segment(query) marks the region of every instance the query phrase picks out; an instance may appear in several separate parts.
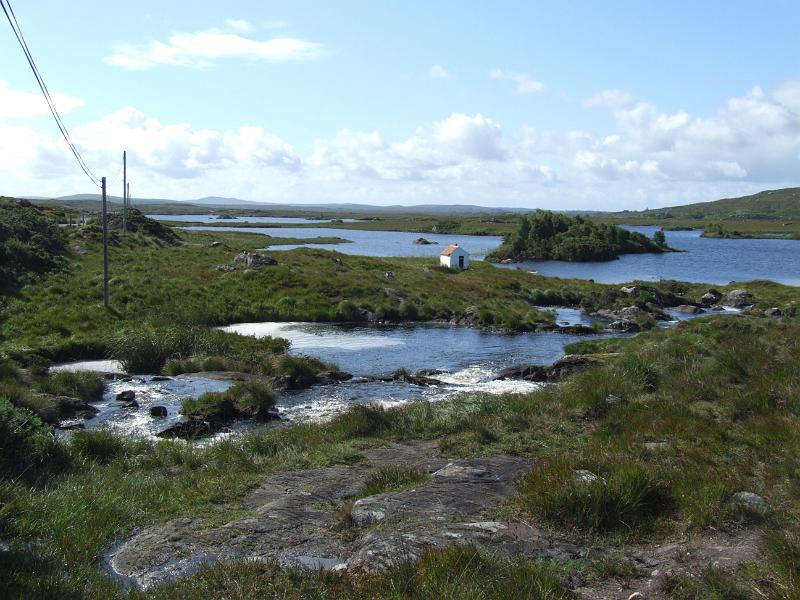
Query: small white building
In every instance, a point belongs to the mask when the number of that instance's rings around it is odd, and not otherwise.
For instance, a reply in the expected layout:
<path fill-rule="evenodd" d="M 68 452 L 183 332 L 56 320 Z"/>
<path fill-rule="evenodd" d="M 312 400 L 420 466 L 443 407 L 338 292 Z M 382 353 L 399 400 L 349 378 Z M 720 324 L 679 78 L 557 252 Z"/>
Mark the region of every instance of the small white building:
<path fill-rule="evenodd" d="M 452 244 L 447 247 L 441 252 L 440 259 L 440 264 L 445 267 L 452 268 L 466 269 L 469 268 L 470 257 L 468 252 L 457 244 Z"/>

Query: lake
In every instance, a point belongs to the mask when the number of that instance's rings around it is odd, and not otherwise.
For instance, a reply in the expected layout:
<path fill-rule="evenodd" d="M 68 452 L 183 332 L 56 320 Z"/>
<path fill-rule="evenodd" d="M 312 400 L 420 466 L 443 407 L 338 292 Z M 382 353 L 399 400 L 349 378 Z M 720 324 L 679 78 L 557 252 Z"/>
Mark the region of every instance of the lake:
<path fill-rule="evenodd" d="M 559 261 L 535 261 L 497 266 L 535 271 L 543 275 L 567 278 L 590 279 L 602 283 L 623 283 L 635 280 L 656 281 L 669 279 L 722 285 L 735 281 L 749 281 L 757 279 L 766 279 L 795 286 L 800 285 L 800 241 L 780 239 L 732 239 L 702 238 L 700 230 L 685 231 L 665 231 L 667 243 L 672 247 L 686 252 L 650 254 L 628 254 L 615 261 L 582 263 Z M 624 228 L 652 237 L 658 227 L 629 227 Z"/>
<path fill-rule="evenodd" d="M 155 220 L 171 222 L 190 222 L 209 223 L 214 222 L 235 224 L 244 222 L 259 223 L 286 224 L 305 224 L 324 223 L 331 222 L 333 219 L 314 219 L 302 217 L 290 217 L 250 216 L 227 218 L 220 218 L 216 215 L 211 215 L 207 214 L 201 215 L 192 214 L 184 215 L 152 215 L 145 215 Z M 348 218 L 338 219 L 344 222 L 358 222 L 359 219 Z"/>
<path fill-rule="evenodd" d="M 275 237 L 311 238 L 323 236 L 334 236 L 350 240 L 353 243 L 331 244 L 313 244 L 313 248 L 333 250 L 346 254 L 379 257 L 415 257 L 438 256 L 447 245 L 458 243 L 471 253 L 473 258 L 481 259 L 503 242 L 501 236 L 479 236 L 398 232 L 375 231 L 332 228 L 273 228 L 215 227 L 191 226 L 184 228 L 189 230 L 226 231 L 235 231 L 251 233 L 259 233 Z M 290 250 L 304 245 L 276 245 L 271 250 Z M 420 236 L 435 244 L 425 245 L 413 244 Z"/>

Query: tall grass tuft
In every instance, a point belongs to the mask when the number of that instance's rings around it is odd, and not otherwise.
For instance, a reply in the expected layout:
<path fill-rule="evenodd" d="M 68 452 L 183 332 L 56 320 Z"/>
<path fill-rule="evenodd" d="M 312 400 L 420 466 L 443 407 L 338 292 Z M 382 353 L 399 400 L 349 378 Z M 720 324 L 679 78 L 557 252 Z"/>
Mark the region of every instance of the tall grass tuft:
<path fill-rule="evenodd" d="M 80 372 L 60 372 L 48 374 L 39 385 L 42 392 L 58 396 L 66 396 L 80 399 L 89 402 L 102 400 L 104 385 L 102 377 L 96 373 L 82 371 Z"/>
<path fill-rule="evenodd" d="M 589 533 L 606 533 L 619 531 L 640 533 L 642 529 L 653 526 L 658 519 L 670 513 L 675 505 L 670 485 L 655 474 L 636 465 L 613 465 L 609 472 L 591 482 L 586 482 L 575 476 L 573 463 L 561 460 L 532 470 L 521 492 L 520 498 L 526 510 L 557 526 Z"/>

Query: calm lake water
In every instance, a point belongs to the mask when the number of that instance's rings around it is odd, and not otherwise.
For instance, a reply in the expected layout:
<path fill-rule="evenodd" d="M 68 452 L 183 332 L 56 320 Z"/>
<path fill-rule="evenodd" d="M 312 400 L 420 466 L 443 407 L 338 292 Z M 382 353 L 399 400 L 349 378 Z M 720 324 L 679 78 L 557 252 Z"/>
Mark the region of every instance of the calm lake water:
<path fill-rule="evenodd" d="M 219 218 L 215 215 L 203 215 L 189 214 L 187 215 L 145 215 L 150 218 L 162 221 L 179 221 L 208 223 L 212 222 L 229 223 L 234 224 L 238 222 L 285 224 L 310 224 L 331 222 L 332 219 L 313 219 L 301 217 L 289 217 L 251 216 L 227 218 L 223 219 Z M 340 220 L 344 222 L 355 222 L 359 219 L 345 218 Z"/>
<path fill-rule="evenodd" d="M 311 238 L 323 236 L 334 236 L 350 240 L 353 243 L 331 244 L 313 244 L 314 248 L 334 250 L 345 254 L 380 257 L 397 256 L 407 257 L 414 256 L 438 256 L 446 245 L 458 243 L 462 246 L 475 258 L 480 259 L 502 243 L 502 238 L 498 236 L 478 236 L 400 232 L 370 231 L 333 228 L 270 228 L 214 227 L 192 226 L 184 229 L 195 230 L 215 230 L 260 233 L 276 237 Z M 419 245 L 412 242 L 421 237 L 436 243 L 429 245 Z M 272 248 L 276 250 L 289 250 L 303 245 L 283 245 Z"/>
<path fill-rule="evenodd" d="M 603 283 L 622 283 L 634 280 L 657 281 L 663 279 L 668 279 L 716 284 L 725 284 L 735 281 L 749 281 L 757 279 L 766 279 L 791 285 L 800 285 L 800 241 L 780 239 L 726 239 L 702 238 L 700 230 L 686 231 L 665 231 L 667 242 L 671 247 L 686 251 L 676 253 L 623 255 L 619 260 L 597 263 L 577 263 L 558 261 L 535 261 L 501 266 L 536 271 L 543 275 L 570 278 L 591 279 Z M 651 237 L 658 227 L 625 227 Z"/>
<path fill-rule="evenodd" d="M 735 281 L 750 281 L 756 279 L 767 279 L 791 285 L 800 285 L 800 242 L 786 239 L 724 239 L 702 238 L 700 230 L 686 231 L 666 231 L 668 245 L 685 252 L 623 255 L 619 260 L 601 262 L 579 263 L 559 261 L 536 261 L 497 266 L 505 268 L 520 268 L 549 276 L 568 278 L 591 279 L 603 283 L 621 283 L 637 280 L 654 281 L 670 279 L 723 285 Z M 232 227 L 212 228 L 197 226 L 186 229 L 216 229 L 259 233 L 279 237 L 311 238 L 321 236 L 336 236 L 353 241 L 349 244 L 317 245 L 313 247 L 333 250 L 352 255 L 379 256 L 437 256 L 447 244 L 459 243 L 470 252 L 474 259 L 481 259 L 503 242 L 501 236 L 479 236 L 422 234 L 427 239 L 438 245 L 416 245 L 412 242 L 422 235 L 417 233 L 318 228 L 242 228 Z M 652 237 L 659 227 L 626 227 Z M 289 250 L 303 245 L 274 246 L 274 250 Z"/>

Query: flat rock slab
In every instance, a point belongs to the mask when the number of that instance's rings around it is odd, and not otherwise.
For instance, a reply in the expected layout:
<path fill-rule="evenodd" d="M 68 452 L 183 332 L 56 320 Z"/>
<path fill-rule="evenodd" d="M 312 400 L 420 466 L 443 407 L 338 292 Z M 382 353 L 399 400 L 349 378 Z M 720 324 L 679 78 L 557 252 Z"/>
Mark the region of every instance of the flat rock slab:
<path fill-rule="evenodd" d="M 565 559 L 579 555 L 581 549 L 567 542 L 553 541 L 530 527 L 493 521 L 496 506 L 515 491 L 514 480 L 533 465 L 529 460 L 508 456 L 452 461 L 438 457 L 435 442 L 400 444 L 365 451 L 362 463 L 286 472 L 268 477 L 241 502 L 247 514 L 222 525 L 210 527 L 200 520 L 178 519 L 142 530 L 106 556 L 110 569 L 143 589 L 191 573 L 204 563 L 229 562 L 240 560 L 275 561 L 287 567 L 341 569 L 369 571 L 383 569 L 415 557 L 428 548 L 467 543 L 493 551 Z M 426 471 L 431 477 L 414 488 L 362 498 L 353 505 L 349 524 L 341 516 L 347 499 L 357 496 L 367 478 L 385 465 L 400 465 Z"/>

